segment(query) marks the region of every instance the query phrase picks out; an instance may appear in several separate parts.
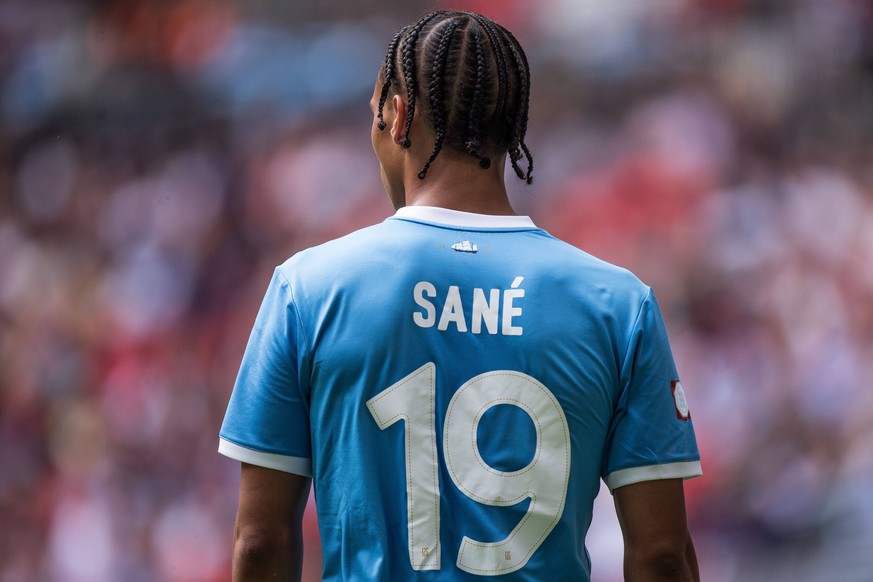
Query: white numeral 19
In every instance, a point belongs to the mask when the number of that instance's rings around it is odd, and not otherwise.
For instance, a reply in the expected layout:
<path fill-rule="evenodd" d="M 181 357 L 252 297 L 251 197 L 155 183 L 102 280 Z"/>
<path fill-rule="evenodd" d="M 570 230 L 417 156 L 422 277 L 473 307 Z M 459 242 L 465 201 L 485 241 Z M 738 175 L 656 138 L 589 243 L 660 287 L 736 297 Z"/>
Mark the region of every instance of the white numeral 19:
<path fill-rule="evenodd" d="M 530 497 L 527 513 L 503 541 L 483 542 L 463 537 L 456 566 L 465 571 L 480 575 L 501 575 L 522 568 L 556 525 L 564 509 L 570 469 L 570 441 L 567 423 L 562 407 L 548 388 L 530 376 L 516 371 L 501 370 L 485 373 L 470 379 L 455 393 L 448 406 L 444 429 L 444 452 L 447 469 L 455 486 L 468 497 L 480 503 L 495 506 L 512 506 Z M 415 570 L 440 569 L 439 527 L 439 485 L 435 429 L 435 365 L 429 362 L 369 400 L 366 405 L 382 430 L 401 419 L 405 421 L 405 446 L 408 517 L 408 539 L 410 562 Z M 501 403 L 519 407 L 529 415 L 536 430 L 536 445 L 534 457 L 526 467 L 512 472 L 499 471 L 488 465 L 481 456 L 476 441 L 479 421 L 490 408 Z"/>

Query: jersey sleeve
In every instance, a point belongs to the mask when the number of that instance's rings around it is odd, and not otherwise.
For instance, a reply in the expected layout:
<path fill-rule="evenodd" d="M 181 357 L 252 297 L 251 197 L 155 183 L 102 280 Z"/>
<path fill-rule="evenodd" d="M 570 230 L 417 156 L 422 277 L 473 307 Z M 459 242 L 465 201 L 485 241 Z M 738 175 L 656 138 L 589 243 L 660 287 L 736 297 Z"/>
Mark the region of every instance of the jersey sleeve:
<path fill-rule="evenodd" d="M 291 286 L 278 268 L 274 273 L 256 319 L 230 399 L 220 433 L 219 452 L 231 458 L 247 463 L 311 477 L 311 448 L 308 403 L 300 388 L 299 375 L 299 346 L 303 338 L 300 330 L 298 313 L 293 301 Z"/>
<path fill-rule="evenodd" d="M 619 487 L 648 480 L 695 477 L 702 474 L 699 455 L 690 413 L 678 376 L 660 310 L 653 293 L 649 288 L 632 328 L 621 376 L 620 392 L 609 430 L 602 471 L 603 479 L 611 491 Z"/>

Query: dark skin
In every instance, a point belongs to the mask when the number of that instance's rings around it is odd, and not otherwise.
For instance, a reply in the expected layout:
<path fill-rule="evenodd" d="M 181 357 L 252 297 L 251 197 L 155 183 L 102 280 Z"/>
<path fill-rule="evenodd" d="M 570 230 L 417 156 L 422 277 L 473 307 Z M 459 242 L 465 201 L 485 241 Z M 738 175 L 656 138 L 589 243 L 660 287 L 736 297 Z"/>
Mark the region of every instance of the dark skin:
<path fill-rule="evenodd" d="M 310 489 L 311 478 L 244 463 L 241 470 L 239 505 L 234 531 L 233 564 L 233 578 L 234 582 L 253 581 L 300 581 L 302 572 L 303 554 L 302 520 Z"/>
<path fill-rule="evenodd" d="M 381 84 L 378 80 L 370 106 L 373 113 L 372 140 L 386 190 L 395 208 L 411 205 L 427 205 L 483 214 L 514 215 L 506 191 L 503 175 L 505 156 L 495 157 L 491 168 L 482 170 L 476 160 L 465 154 L 444 150 L 434 162 L 424 180 L 418 179 L 418 174 L 430 154 L 433 143 L 433 132 L 419 115 L 414 117 L 410 134 L 411 148 L 402 148 L 407 116 L 406 98 L 400 95 L 389 96 L 383 111 L 386 128 L 380 132 L 376 112 Z M 302 520 L 311 482 L 310 478 L 243 463 L 242 468 L 239 505 L 234 534 L 233 581 L 240 582 L 300 580 L 303 560 Z M 614 501 L 625 544 L 624 573 L 627 582 L 699 582 L 698 566 L 692 541 L 687 527 L 683 483 L 679 478 L 635 483 L 614 490 Z"/>
<path fill-rule="evenodd" d="M 687 526 L 683 483 L 681 479 L 665 479 L 637 483 L 618 488 L 614 492 L 614 502 L 625 545 L 624 564 L 624 574 L 626 582 L 685 581 L 699 582 L 700 578 L 695 551 Z"/>
<path fill-rule="evenodd" d="M 405 96 L 390 94 L 383 108 L 383 116 L 386 126 L 384 130 L 378 130 L 377 106 L 382 82 L 377 78 L 373 96 L 370 102 L 373 119 L 371 134 L 373 147 L 380 164 L 382 180 L 394 208 L 415 205 L 434 206 L 482 214 L 515 215 L 508 199 L 504 178 L 506 154 L 492 156 L 493 163 L 489 169 L 482 169 L 477 160 L 464 153 L 444 148 L 431 166 L 424 181 L 418 175 L 431 153 L 434 143 L 434 131 L 419 115 L 414 115 L 410 133 L 411 147 L 402 148 L 407 118 L 407 102 Z"/>

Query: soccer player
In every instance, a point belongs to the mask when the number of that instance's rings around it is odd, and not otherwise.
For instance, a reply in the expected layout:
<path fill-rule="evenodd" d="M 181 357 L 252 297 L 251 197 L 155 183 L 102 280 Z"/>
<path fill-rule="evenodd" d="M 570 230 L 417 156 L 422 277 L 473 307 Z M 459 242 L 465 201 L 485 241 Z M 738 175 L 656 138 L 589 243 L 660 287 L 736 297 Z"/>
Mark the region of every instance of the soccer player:
<path fill-rule="evenodd" d="M 374 90 L 372 140 L 384 184 L 397 213 L 381 223 L 297 254 L 275 270 L 249 341 L 220 434 L 220 452 L 243 463 L 233 558 L 234 580 L 295 579 L 301 575 L 301 518 L 312 480 L 315 490 L 325 580 L 475 580 L 494 575 L 507 580 L 588 581 L 591 566 L 584 542 L 601 477 L 612 491 L 625 542 L 625 571 L 627 580 L 697 580 L 696 559 L 686 523 L 682 480 L 701 473 L 690 415 L 653 291 L 630 273 L 559 241 L 510 208 L 503 180 L 506 156 L 518 177 L 530 183 L 534 161 L 525 143 L 530 77 L 526 55 L 512 33 L 479 14 L 440 11 L 400 30 L 390 43 Z"/>

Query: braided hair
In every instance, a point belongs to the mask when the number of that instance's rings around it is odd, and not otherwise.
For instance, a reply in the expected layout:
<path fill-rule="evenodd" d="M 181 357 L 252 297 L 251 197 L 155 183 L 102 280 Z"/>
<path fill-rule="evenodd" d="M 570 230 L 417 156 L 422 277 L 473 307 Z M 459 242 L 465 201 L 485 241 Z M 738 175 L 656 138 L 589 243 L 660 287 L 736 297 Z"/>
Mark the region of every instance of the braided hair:
<path fill-rule="evenodd" d="M 402 28 L 390 41 L 380 73 L 381 89 L 378 107 L 379 130 L 385 130 L 383 111 L 389 94 L 406 94 L 408 112 L 402 146 L 409 148 L 412 122 L 417 109 L 435 132 L 435 140 L 432 152 L 418 176 L 424 180 L 430 167 L 444 147 L 467 155 L 479 161 L 480 168 L 490 168 L 492 157 L 507 153 L 517 176 L 528 183 L 532 181 L 533 159 L 525 140 L 529 113 L 530 73 L 527 58 L 516 38 L 503 27 L 482 15 L 468 12 L 439 11 L 428 14 L 412 25 Z M 518 164 L 524 157 L 527 162 L 526 171 Z"/>

